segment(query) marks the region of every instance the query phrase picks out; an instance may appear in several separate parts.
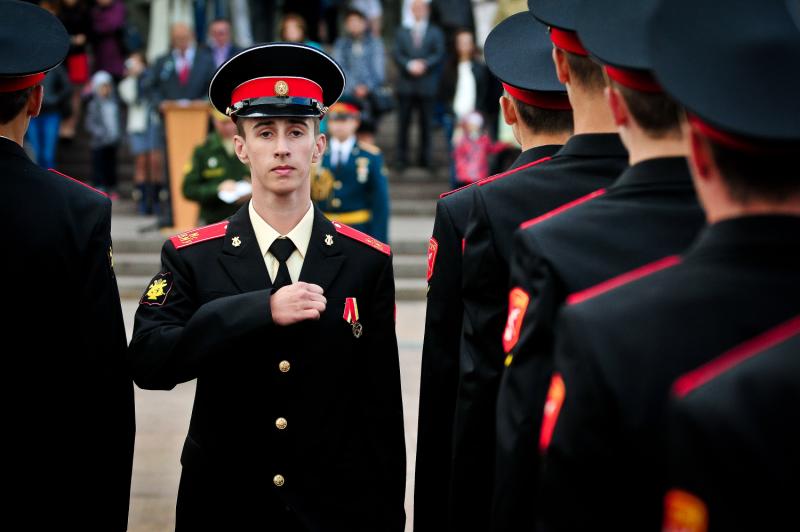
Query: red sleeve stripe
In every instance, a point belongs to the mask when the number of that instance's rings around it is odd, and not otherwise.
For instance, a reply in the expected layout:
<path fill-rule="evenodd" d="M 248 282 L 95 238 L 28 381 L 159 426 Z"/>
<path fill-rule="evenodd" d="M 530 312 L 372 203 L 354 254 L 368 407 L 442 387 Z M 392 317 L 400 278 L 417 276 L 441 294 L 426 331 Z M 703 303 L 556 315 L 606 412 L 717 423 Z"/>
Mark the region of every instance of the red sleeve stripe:
<path fill-rule="evenodd" d="M 679 256 L 669 256 L 659 260 L 609 279 L 584 290 L 574 293 L 568 296 L 566 301 L 568 305 L 572 305 L 580 303 L 593 298 L 622 286 L 678 264 L 682 261 Z"/>
<path fill-rule="evenodd" d="M 520 229 L 526 229 L 539 223 L 563 213 L 568 210 L 601 196 L 606 193 L 606 189 L 599 189 L 585 196 L 579 198 L 563 205 L 546 213 L 524 222 L 520 225 Z"/>
<path fill-rule="evenodd" d="M 796 316 L 788 321 L 750 340 L 743 343 L 701 366 L 677 379 L 673 385 L 672 391 L 675 396 L 682 398 L 695 389 L 710 381 L 741 363 L 783 342 L 800 333 L 800 316 Z"/>
<path fill-rule="evenodd" d="M 79 180 L 62 173 L 54 169 L 50 168 L 49 171 L 73 181 L 93 191 L 106 197 L 109 197 L 108 194 L 93 187 Z"/>

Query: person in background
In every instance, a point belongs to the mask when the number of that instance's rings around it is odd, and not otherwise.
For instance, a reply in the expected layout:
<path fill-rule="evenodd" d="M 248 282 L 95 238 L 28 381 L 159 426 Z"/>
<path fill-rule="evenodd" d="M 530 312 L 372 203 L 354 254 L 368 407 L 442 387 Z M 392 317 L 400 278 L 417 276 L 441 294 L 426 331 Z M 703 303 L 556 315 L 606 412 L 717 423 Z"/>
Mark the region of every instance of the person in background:
<path fill-rule="evenodd" d="M 139 52 L 133 52 L 126 61 L 126 76 L 120 83 L 118 89 L 120 98 L 127 106 L 127 122 L 126 129 L 130 152 L 135 157 L 134 178 L 135 188 L 133 194 L 139 214 L 159 214 L 159 196 L 163 181 L 163 159 L 160 118 L 150 99 L 149 91 L 153 76 L 152 70 L 148 69 L 144 55 Z"/>
<path fill-rule="evenodd" d="M 36 162 L 45 169 L 55 168 L 55 158 L 59 135 L 59 130 L 62 114 L 69 104 L 71 97 L 72 89 L 66 69 L 62 64 L 48 72 L 42 83 L 44 90 L 44 97 L 39 115 L 31 120 L 26 138 L 36 155 Z"/>
<path fill-rule="evenodd" d="M 429 23 L 429 5 L 423 0 L 415 0 L 410 6 L 414 17 L 413 27 L 402 27 L 398 29 L 393 53 L 394 59 L 401 73 L 397 84 L 397 94 L 399 110 L 398 147 L 397 162 L 398 170 L 402 171 L 407 165 L 408 140 L 411 121 L 411 114 L 415 109 L 419 116 L 420 134 L 418 165 L 429 169 L 431 161 L 431 132 L 436 90 L 439 82 L 439 67 L 444 55 L 444 36 L 439 28 Z"/>
<path fill-rule="evenodd" d="M 85 126 L 90 135 L 90 143 L 92 155 L 92 180 L 96 188 L 108 194 L 111 199 L 116 199 L 117 169 L 117 152 L 121 136 L 120 107 L 114 94 L 113 79 L 110 73 L 103 71 L 97 71 L 91 79 L 93 95 L 87 106 Z"/>
<path fill-rule="evenodd" d="M 83 0 L 61 0 L 58 5 L 57 15 L 66 28 L 70 38 L 70 48 L 65 63 L 69 78 L 73 86 L 70 102 L 70 111 L 68 115 L 62 118 L 59 134 L 61 138 L 70 140 L 74 138 L 77 125 L 80 121 L 81 109 L 81 93 L 83 88 L 89 80 L 89 57 L 87 51 L 87 41 L 90 30 L 89 12 Z"/>
<path fill-rule="evenodd" d="M 208 87 L 216 69 L 213 56 L 210 51 L 196 45 L 194 32 L 184 23 L 175 23 L 171 29 L 171 37 L 172 49 L 166 54 L 157 59 L 154 65 L 154 88 L 153 95 L 160 110 L 163 102 L 169 100 L 203 100 L 207 98 Z"/>
<path fill-rule="evenodd" d="M 231 216 L 246 202 L 251 198 L 249 193 L 241 195 L 234 201 L 229 203 L 220 198 L 220 193 L 224 191 L 236 192 L 238 182 L 249 181 L 249 169 L 237 157 L 234 148 L 234 137 L 237 133 L 236 124 L 228 116 L 211 109 L 212 120 L 214 127 L 204 144 L 196 148 L 185 172 L 183 187 L 183 193 L 186 198 L 200 204 L 200 217 L 205 224 L 213 224 Z"/>
<path fill-rule="evenodd" d="M 484 120 L 480 113 L 473 111 L 462 118 L 460 122 L 453 154 L 453 159 L 455 168 L 454 179 L 452 185 L 455 188 L 466 185 L 487 177 L 489 170 L 489 160 L 491 156 L 507 148 L 506 144 L 501 142 L 493 143 L 484 128 Z"/>
<path fill-rule="evenodd" d="M 125 49 L 122 40 L 122 33 L 125 26 L 126 16 L 124 4 L 121 0 L 96 0 L 95 4 L 90 11 L 90 37 L 94 59 L 93 66 L 94 72 L 105 71 L 112 75 L 115 81 L 120 81 L 124 74 Z"/>
<path fill-rule="evenodd" d="M 383 158 L 378 147 L 357 140 L 356 134 L 360 124 L 360 109 L 358 101 L 350 97 L 344 97 L 330 109 L 329 130 L 330 144 L 316 172 L 312 174 L 311 189 L 312 199 L 330 220 L 348 225 L 382 241 L 388 241 L 388 220 L 390 211 L 387 179 L 384 170 Z"/>
<path fill-rule="evenodd" d="M 280 40 L 287 42 L 301 43 L 318 49 L 322 49 L 318 42 L 308 40 L 306 23 L 302 16 L 295 13 L 287 13 L 283 18 L 280 25 Z"/>
<path fill-rule="evenodd" d="M 380 0 L 352 0 L 350 3 L 350 7 L 359 11 L 364 14 L 368 21 L 371 34 L 376 37 L 380 37 L 382 28 L 383 9 Z"/>
<path fill-rule="evenodd" d="M 217 68 L 229 59 L 241 51 L 241 50 L 232 43 L 231 34 L 231 25 L 229 21 L 224 19 L 216 19 L 209 24 L 208 39 L 208 44 L 213 56 L 215 65 Z"/>
<path fill-rule="evenodd" d="M 371 99 L 377 89 L 383 85 L 385 77 L 385 53 L 382 40 L 374 36 L 368 31 L 369 23 L 365 14 L 358 10 L 350 8 L 345 14 L 344 25 L 346 34 L 342 36 L 335 42 L 332 55 L 342 67 L 348 80 L 345 90 L 345 95 L 359 100 L 364 111 L 361 118 L 362 122 L 362 128 L 368 133 L 373 133 L 377 128 L 378 117 Z"/>

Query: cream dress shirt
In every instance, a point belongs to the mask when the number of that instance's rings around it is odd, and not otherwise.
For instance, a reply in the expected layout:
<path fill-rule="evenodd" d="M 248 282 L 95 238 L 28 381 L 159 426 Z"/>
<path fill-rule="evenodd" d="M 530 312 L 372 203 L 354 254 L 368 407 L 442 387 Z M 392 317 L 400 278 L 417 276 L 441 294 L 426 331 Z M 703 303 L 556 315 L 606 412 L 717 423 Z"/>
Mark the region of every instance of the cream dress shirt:
<path fill-rule="evenodd" d="M 295 249 L 286 262 L 290 277 L 293 283 L 298 281 L 311 236 L 314 218 L 314 211 L 313 206 L 310 202 L 307 212 L 297 225 L 286 235 L 282 235 L 266 222 L 255 210 L 251 199 L 248 210 L 250 218 L 258 244 L 267 268 L 270 279 L 273 283 L 279 267 L 279 261 L 268 251 L 275 239 L 282 238 L 289 238 L 295 245 Z"/>

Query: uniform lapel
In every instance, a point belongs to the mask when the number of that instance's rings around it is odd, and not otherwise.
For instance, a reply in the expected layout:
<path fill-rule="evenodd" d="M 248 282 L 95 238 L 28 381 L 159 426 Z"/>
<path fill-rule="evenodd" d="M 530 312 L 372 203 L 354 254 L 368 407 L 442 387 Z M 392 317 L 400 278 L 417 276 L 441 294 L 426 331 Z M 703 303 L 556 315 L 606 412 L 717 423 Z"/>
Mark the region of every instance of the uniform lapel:
<path fill-rule="evenodd" d="M 320 285 L 326 293 L 346 260 L 342 252 L 339 242 L 341 238 L 331 222 L 327 220 L 319 209 L 314 206 L 314 223 L 308 249 L 301 270 L 299 280 L 305 282 Z"/>
<path fill-rule="evenodd" d="M 219 259 L 222 266 L 242 293 L 270 288 L 271 283 L 264 259 L 259 247 L 249 216 L 248 204 L 245 204 L 232 216 L 226 232 L 225 239 Z"/>

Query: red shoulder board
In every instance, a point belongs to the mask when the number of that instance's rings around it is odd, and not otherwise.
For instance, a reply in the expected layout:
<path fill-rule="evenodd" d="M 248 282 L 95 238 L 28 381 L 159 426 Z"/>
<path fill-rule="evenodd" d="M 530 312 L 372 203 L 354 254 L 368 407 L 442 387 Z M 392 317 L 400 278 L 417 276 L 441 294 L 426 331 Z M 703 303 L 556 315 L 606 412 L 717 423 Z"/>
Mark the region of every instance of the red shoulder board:
<path fill-rule="evenodd" d="M 574 305 L 593 298 L 624 285 L 653 274 L 659 271 L 679 264 L 682 259 L 678 256 L 669 256 L 609 279 L 586 289 L 572 294 L 567 297 L 567 305 Z"/>
<path fill-rule="evenodd" d="M 489 183 L 507 176 L 520 171 L 547 161 L 552 158 L 548 156 L 549 157 L 544 157 L 516 168 L 511 169 L 505 172 L 491 176 L 485 179 L 478 181 L 477 183 L 480 187 Z"/>
<path fill-rule="evenodd" d="M 526 229 L 539 223 L 556 216 L 568 210 L 601 196 L 606 193 L 606 189 L 599 189 L 589 194 L 567 203 L 548 212 L 525 222 L 520 225 L 520 229 Z"/>
<path fill-rule="evenodd" d="M 47 170 L 61 176 L 81 185 L 93 191 L 106 197 L 109 197 L 108 194 L 93 187 L 79 180 L 69 176 L 52 168 Z"/>
<path fill-rule="evenodd" d="M 758 355 L 764 351 L 788 340 L 794 336 L 800 334 L 800 316 L 797 316 L 726 352 L 717 358 L 682 376 L 675 381 L 672 388 L 673 393 L 678 397 L 683 397 L 692 391 L 748 359 Z"/>
<path fill-rule="evenodd" d="M 442 199 L 448 196 L 460 191 L 468 188 L 480 182 L 480 181 L 481 180 L 470 183 L 469 183 L 455 189 L 442 193 L 439 195 L 439 199 Z M 488 178 L 483 178 L 486 179 Z"/>
<path fill-rule="evenodd" d="M 377 250 L 387 255 L 391 255 L 391 249 L 389 245 L 385 244 L 362 232 L 338 222 L 332 222 L 334 226 L 339 233 L 365 244 L 372 248 Z"/>
<path fill-rule="evenodd" d="M 224 236 L 229 222 L 227 220 L 207 226 L 193 229 L 176 235 L 170 238 L 175 248 L 180 249 L 198 243 L 219 238 Z"/>

